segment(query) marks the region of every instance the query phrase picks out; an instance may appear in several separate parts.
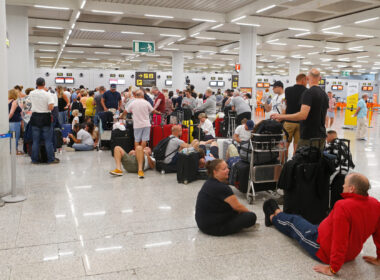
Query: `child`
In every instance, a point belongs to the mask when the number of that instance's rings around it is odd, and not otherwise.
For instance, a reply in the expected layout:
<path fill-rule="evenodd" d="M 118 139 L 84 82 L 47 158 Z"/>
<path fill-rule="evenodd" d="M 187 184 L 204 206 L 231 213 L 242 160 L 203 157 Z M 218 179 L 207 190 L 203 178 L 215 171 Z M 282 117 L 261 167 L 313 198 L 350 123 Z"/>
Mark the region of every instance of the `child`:
<path fill-rule="evenodd" d="M 74 118 L 73 117 L 72 126 L 72 130 L 74 130 L 74 126 L 75 124 L 79 124 L 79 110 L 76 109 L 72 111 L 72 114 Z"/>

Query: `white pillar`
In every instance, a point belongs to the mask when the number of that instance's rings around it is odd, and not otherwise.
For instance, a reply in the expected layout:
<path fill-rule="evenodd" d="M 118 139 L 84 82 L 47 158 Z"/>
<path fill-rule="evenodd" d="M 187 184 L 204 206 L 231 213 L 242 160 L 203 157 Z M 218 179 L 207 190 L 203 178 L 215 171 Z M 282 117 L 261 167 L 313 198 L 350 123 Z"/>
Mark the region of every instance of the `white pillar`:
<path fill-rule="evenodd" d="M 240 26 L 240 44 L 239 59 L 239 63 L 241 67 L 239 74 L 239 87 L 251 87 L 253 91 L 251 105 L 255 103 L 256 94 L 254 94 L 256 78 L 256 64 L 257 42 L 257 32 L 255 27 L 247 26 Z M 255 106 L 253 106 L 252 115 L 252 119 L 254 119 L 255 113 Z"/>
<path fill-rule="evenodd" d="M 175 92 L 176 89 L 183 90 L 185 86 L 184 60 L 184 53 L 182 52 L 173 52 L 172 55 L 172 87 Z"/>
<path fill-rule="evenodd" d="M 296 78 L 299 73 L 300 75 L 300 59 L 298 58 L 292 58 L 290 59 L 289 68 L 289 83 L 290 85 L 294 85 L 296 82 Z"/>
<path fill-rule="evenodd" d="M 29 65 L 28 86 L 26 87 L 35 87 L 35 79 L 36 81 L 35 74 L 35 60 L 34 51 L 34 47 L 33 45 L 29 45 Z"/>
<path fill-rule="evenodd" d="M 8 108 L 8 87 L 7 52 L 7 48 L 5 44 L 6 36 L 6 9 L 5 0 L 0 0 L 0 68 L 0 134 L 8 133 L 9 129 Z M 10 185 L 11 176 L 10 175 L 10 151 L 9 138 L 5 139 L 0 139 L 0 196 L 2 196 L 9 193 L 11 188 Z"/>

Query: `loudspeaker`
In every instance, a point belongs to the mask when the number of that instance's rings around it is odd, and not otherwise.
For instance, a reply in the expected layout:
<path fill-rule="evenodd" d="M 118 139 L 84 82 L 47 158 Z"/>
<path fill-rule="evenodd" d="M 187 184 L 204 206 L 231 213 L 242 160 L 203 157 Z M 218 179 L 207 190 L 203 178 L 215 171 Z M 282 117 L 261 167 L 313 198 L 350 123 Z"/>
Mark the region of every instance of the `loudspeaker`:
<path fill-rule="evenodd" d="M 130 77 L 133 79 L 135 77 L 133 73 Z"/>
<path fill-rule="evenodd" d="M 84 76 L 82 72 L 81 74 L 80 72 L 79 77 L 83 77 Z"/>
<path fill-rule="evenodd" d="M 162 77 L 159 75 L 158 74 L 157 79 L 160 79 Z"/>
<path fill-rule="evenodd" d="M 47 77 L 49 77 L 50 74 L 48 73 L 50 72 L 46 72 L 45 75 Z"/>
<path fill-rule="evenodd" d="M 103 73 L 100 73 L 99 76 L 100 77 L 102 78 L 103 77 Z"/>

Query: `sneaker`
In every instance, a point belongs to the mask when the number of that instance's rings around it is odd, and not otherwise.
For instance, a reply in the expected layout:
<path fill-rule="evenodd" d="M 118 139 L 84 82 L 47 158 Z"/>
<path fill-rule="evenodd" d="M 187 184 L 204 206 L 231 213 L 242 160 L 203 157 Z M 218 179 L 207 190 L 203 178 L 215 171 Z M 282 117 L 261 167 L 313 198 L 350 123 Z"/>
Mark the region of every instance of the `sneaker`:
<path fill-rule="evenodd" d="M 65 147 L 64 150 L 68 152 L 75 152 L 75 149 L 71 147 Z"/>
<path fill-rule="evenodd" d="M 265 216 L 265 225 L 268 227 L 272 225 L 272 223 L 270 220 L 270 216 L 274 214 L 277 209 L 280 209 L 277 203 L 274 199 L 269 199 L 265 201 L 263 205 L 263 209 Z"/>
<path fill-rule="evenodd" d="M 60 162 L 61 161 L 57 158 L 56 158 L 51 162 L 48 163 L 51 164 L 56 164 Z"/>
<path fill-rule="evenodd" d="M 115 169 L 109 172 L 109 173 L 116 176 L 122 176 L 123 174 L 123 172 L 122 171 L 118 169 Z"/>
<path fill-rule="evenodd" d="M 144 172 L 142 171 L 138 171 L 138 178 L 143 179 L 144 177 Z"/>

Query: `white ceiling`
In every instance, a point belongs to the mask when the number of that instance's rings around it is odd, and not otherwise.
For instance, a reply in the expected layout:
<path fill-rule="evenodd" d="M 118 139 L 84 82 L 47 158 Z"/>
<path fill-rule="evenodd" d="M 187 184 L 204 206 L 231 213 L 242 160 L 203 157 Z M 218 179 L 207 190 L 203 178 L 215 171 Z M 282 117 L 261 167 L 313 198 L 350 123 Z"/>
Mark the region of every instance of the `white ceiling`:
<path fill-rule="evenodd" d="M 172 51 L 178 50 L 185 51 L 185 66 L 187 70 L 218 71 L 233 71 L 234 63 L 238 63 L 240 30 L 240 24 L 258 24 L 258 74 L 287 74 L 289 59 L 293 57 L 301 57 L 301 69 L 305 71 L 313 66 L 320 68 L 327 74 L 336 74 L 343 70 L 359 73 L 380 72 L 380 0 L 372 0 L 228 0 L 69 0 L 65 1 L 51 0 L 7 0 L 7 4 L 29 6 L 29 38 L 35 49 L 35 55 L 38 66 L 58 67 L 67 66 L 71 67 L 114 68 L 127 69 L 138 68 L 141 63 L 147 63 L 151 69 L 161 70 L 170 68 Z M 156 56 L 132 55 L 132 40 L 156 41 Z M 35 5 L 51 6 L 51 9 L 35 7 Z M 136 32 L 144 34 L 125 34 L 121 32 Z M 159 15 L 165 17 L 151 17 L 146 15 Z M 42 27 L 58 27 L 60 30 Z M 367 22 L 359 22 L 368 19 L 374 19 Z M 264 9 L 272 5 L 276 5 L 269 9 Z M 234 18 L 245 17 L 235 21 Z M 56 45 L 46 44 L 47 41 Z M 176 37 L 162 36 L 171 35 Z"/>

